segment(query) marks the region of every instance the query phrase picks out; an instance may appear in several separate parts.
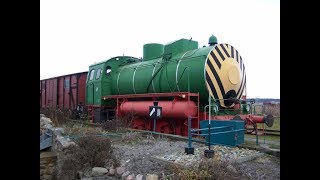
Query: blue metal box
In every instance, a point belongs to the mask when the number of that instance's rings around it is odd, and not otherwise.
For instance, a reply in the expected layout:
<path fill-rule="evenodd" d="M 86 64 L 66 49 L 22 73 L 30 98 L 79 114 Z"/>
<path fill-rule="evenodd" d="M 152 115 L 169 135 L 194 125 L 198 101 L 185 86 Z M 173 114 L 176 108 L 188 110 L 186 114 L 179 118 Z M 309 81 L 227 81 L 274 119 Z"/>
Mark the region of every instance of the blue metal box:
<path fill-rule="evenodd" d="M 245 122 L 240 120 L 211 120 L 210 123 L 210 129 L 211 127 L 210 134 L 211 134 L 210 138 L 210 144 L 212 145 L 216 144 L 223 145 L 232 146 L 236 146 L 244 143 Z M 207 120 L 201 120 L 200 123 L 200 129 L 204 129 L 206 130 L 201 130 L 201 134 L 206 137 L 206 144 L 208 144 L 209 142 L 208 133 L 208 129 L 205 129 L 209 127 L 209 121 Z"/>

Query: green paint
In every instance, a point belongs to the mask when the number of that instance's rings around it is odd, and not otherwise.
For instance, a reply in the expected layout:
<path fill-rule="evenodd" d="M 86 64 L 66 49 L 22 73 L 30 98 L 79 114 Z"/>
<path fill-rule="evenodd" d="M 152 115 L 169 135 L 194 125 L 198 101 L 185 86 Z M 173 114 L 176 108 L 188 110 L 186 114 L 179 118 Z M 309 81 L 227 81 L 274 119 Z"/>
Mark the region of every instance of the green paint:
<path fill-rule="evenodd" d="M 215 38 L 217 37 L 213 35 L 211 36 L 210 36 L 208 44 L 213 45 L 213 44 L 217 44 L 218 42 L 217 38 Z"/>
<path fill-rule="evenodd" d="M 127 56 L 118 56 L 105 61 L 104 61 L 94 64 L 89 67 L 89 71 L 86 83 L 86 104 L 89 105 L 112 105 L 115 103 L 112 101 L 105 101 L 101 100 L 102 96 L 111 95 L 112 95 L 112 89 L 111 80 L 115 74 L 114 71 L 115 71 L 121 66 L 127 65 L 128 64 L 135 63 L 140 61 L 139 59 Z M 94 73 L 92 78 L 90 78 L 92 69 L 93 71 L 94 69 Z M 98 78 L 99 74 L 97 74 L 99 70 L 100 72 L 100 77 Z M 108 71 L 109 73 L 106 72 Z"/>
<path fill-rule="evenodd" d="M 146 61 L 152 59 L 158 58 L 162 56 L 164 52 L 164 45 L 155 43 L 148 43 L 150 44 L 145 44 L 143 47 L 143 60 Z"/>
<path fill-rule="evenodd" d="M 187 92 L 189 86 L 190 92 L 199 92 L 201 100 L 205 103 L 207 101 L 208 93 L 205 85 L 204 72 L 205 62 L 208 54 L 213 47 L 206 47 L 204 48 L 191 50 L 179 53 L 168 59 L 164 57 L 122 66 L 117 69 L 111 80 L 112 94 L 130 94 L 153 93 L 176 92 Z M 177 65 L 178 66 L 177 77 L 176 74 Z M 188 74 L 189 76 L 189 82 L 188 79 Z M 179 82 L 177 86 L 177 81 Z"/>
<path fill-rule="evenodd" d="M 181 40 L 174 41 L 165 45 L 164 50 L 164 55 L 170 57 L 172 57 L 176 55 L 177 54 L 191 50 L 198 49 L 198 43 L 199 42 L 185 39 L 179 39 Z"/>

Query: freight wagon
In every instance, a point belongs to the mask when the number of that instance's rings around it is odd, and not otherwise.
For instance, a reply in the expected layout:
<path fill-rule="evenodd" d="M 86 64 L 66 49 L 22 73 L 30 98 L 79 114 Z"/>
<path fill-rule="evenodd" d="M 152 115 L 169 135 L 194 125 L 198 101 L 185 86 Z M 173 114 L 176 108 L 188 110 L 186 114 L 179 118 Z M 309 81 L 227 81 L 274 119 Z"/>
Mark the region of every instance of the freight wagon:
<path fill-rule="evenodd" d="M 85 106 L 86 93 L 85 92 L 86 86 L 87 72 L 80 72 L 78 73 L 70 74 L 51 78 L 47 79 L 40 80 L 40 108 L 53 108 L 68 109 L 74 112 L 79 107 Z"/>

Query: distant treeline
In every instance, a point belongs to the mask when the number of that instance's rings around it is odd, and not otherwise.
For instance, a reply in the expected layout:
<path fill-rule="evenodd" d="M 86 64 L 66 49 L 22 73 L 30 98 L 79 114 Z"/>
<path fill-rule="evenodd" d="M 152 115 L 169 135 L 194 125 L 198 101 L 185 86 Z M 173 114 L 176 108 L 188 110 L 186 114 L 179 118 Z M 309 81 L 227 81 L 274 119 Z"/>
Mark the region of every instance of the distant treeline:
<path fill-rule="evenodd" d="M 251 99 L 255 100 L 256 103 L 262 102 L 263 103 L 280 102 L 280 99 L 265 98 L 249 98 L 246 100 L 251 100 Z"/>

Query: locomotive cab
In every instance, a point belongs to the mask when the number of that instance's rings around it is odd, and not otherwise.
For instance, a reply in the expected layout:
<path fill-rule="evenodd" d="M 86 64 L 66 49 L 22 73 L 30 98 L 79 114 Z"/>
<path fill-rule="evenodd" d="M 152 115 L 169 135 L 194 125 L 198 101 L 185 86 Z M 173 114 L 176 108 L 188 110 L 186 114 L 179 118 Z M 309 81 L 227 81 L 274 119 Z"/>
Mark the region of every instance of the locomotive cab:
<path fill-rule="evenodd" d="M 116 102 L 112 100 L 108 101 L 103 101 L 101 97 L 104 96 L 112 95 L 111 90 L 112 86 L 111 85 L 111 79 L 113 78 L 114 74 L 118 67 L 124 64 L 132 63 L 137 61 L 138 59 L 133 57 L 125 56 L 118 56 L 112 58 L 108 60 L 93 64 L 89 68 L 89 72 L 87 77 L 86 86 L 86 103 L 89 109 L 95 118 L 95 122 L 103 122 L 114 117 L 115 113 L 114 106 Z"/>

